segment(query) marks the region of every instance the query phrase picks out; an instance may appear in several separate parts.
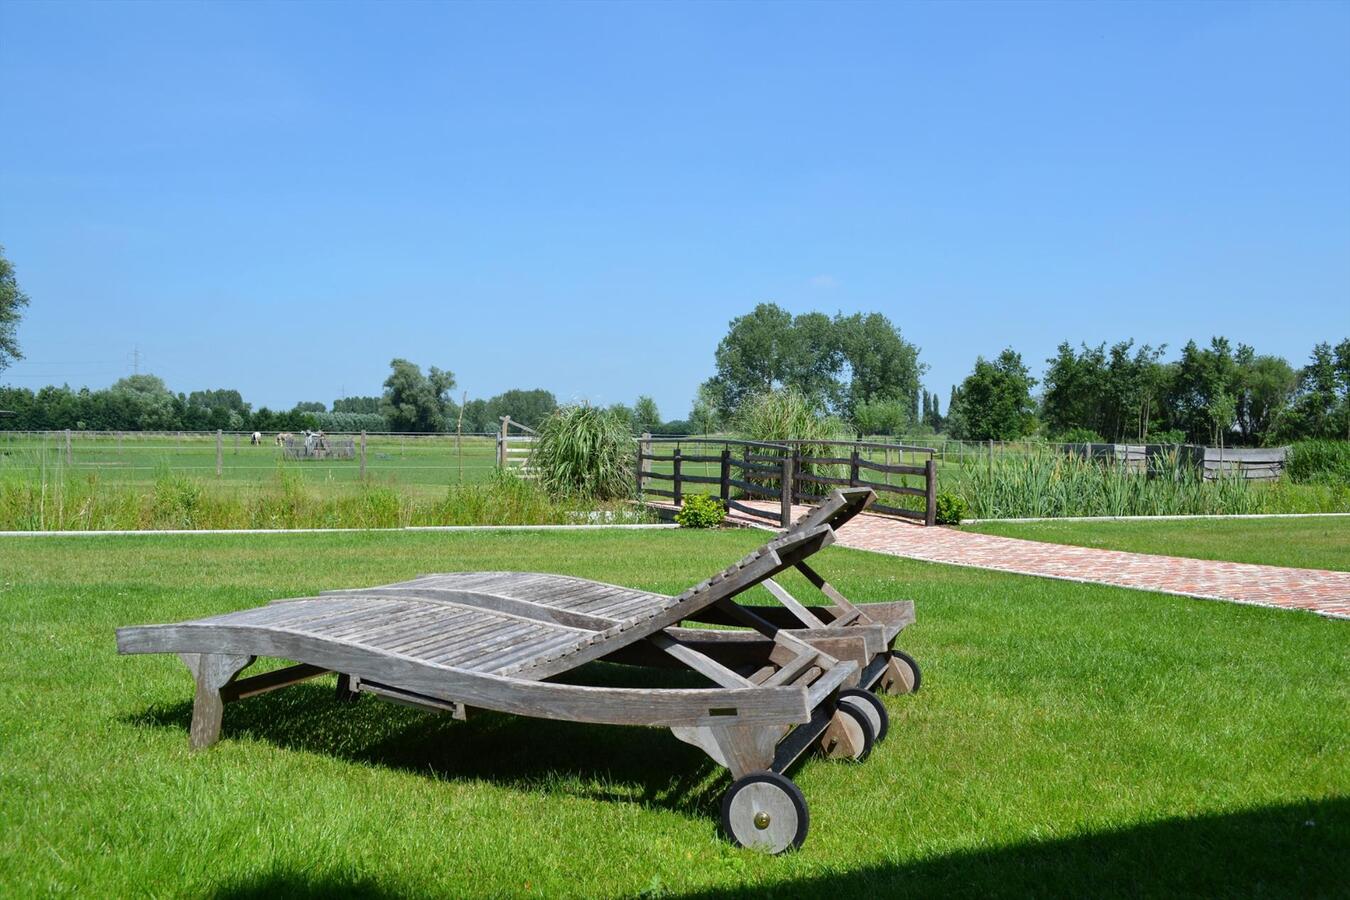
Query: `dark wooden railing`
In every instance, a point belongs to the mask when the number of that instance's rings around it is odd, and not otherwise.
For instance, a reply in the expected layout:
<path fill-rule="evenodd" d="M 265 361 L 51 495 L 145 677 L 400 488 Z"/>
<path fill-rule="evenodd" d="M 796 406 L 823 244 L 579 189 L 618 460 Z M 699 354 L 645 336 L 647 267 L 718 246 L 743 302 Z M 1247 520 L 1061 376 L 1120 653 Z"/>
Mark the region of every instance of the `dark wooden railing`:
<path fill-rule="evenodd" d="M 873 503 L 870 510 L 934 525 L 936 516 L 936 471 L 932 448 L 869 442 L 827 441 L 795 441 L 767 442 L 705 438 L 655 438 L 645 433 L 637 442 L 637 487 L 639 496 L 652 495 L 668 498 L 677 506 L 682 504 L 687 485 L 715 485 L 720 499 L 730 509 L 788 527 L 793 503 L 814 503 L 826 498 L 831 487 L 871 487 L 883 501 L 890 495 L 923 497 L 925 508 L 921 511 L 886 502 Z M 885 452 L 887 461 L 892 451 L 902 460 L 905 453 L 928 455 L 922 465 L 879 462 L 864 455 L 868 450 Z M 871 473 L 922 477 L 923 488 L 877 480 Z M 717 476 L 686 472 L 687 464 L 715 464 L 719 467 Z M 764 510 L 739 501 L 750 499 L 777 500 L 778 510 Z M 717 454 L 686 452 L 682 444 L 722 446 Z M 652 462 L 671 463 L 670 474 L 653 470 Z M 674 444 L 669 453 L 653 453 L 655 444 Z M 847 471 L 847 478 L 824 473 L 830 469 Z M 669 483 L 668 488 L 651 482 Z"/>

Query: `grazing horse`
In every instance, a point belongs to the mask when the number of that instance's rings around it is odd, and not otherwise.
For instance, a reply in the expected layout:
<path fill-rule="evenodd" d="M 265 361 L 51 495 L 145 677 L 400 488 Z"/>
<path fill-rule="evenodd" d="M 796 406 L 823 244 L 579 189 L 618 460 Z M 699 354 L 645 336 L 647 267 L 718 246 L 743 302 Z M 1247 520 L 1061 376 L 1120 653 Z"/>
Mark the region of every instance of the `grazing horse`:
<path fill-rule="evenodd" d="M 251 445 L 262 445 L 262 435 L 260 431 L 256 431 L 252 433 L 251 440 Z"/>
<path fill-rule="evenodd" d="M 281 432 L 276 435 L 275 441 L 277 446 L 284 446 L 287 441 L 293 438 L 293 434 L 289 432 Z"/>

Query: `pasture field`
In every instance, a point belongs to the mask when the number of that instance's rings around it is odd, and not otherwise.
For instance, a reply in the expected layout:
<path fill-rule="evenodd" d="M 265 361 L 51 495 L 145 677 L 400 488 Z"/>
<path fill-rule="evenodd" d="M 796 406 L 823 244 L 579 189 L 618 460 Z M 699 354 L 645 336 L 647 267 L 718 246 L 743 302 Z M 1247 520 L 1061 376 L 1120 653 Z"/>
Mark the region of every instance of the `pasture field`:
<path fill-rule="evenodd" d="M 44 473 L 93 474 L 106 483 L 151 485 L 165 471 L 216 483 L 216 435 L 197 433 L 72 433 L 70 462 L 67 466 L 64 434 L 55 432 L 43 436 L 0 431 L 0 474 L 22 472 L 35 479 Z M 367 438 L 367 477 L 373 482 L 400 486 L 416 493 L 454 483 L 488 481 L 495 466 L 496 443 L 492 435 L 464 435 L 457 448 L 455 435 L 375 436 Z M 223 436 L 222 484 L 233 486 L 259 485 L 282 471 L 315 485 L 338 489 L 359 483 L 359 460 L 285 460 L 271 433 L 265 436 L 262 446 L 251 446 L 249 434 Z"/>
<path fill-rule="evenodd" d="M 1346 571 L 1350 569 L 1350 517 L 1312 517 L 1292 519 L 1210 519 L 1141 521 L 987 522 L 964 526 L 964 530 L 1047 542 L 1203 559 Z"/>
<path fill-rule="evenodd" d="M 678 591 L 761 542 L 763 534 L 731 530 L 561 533 L 226 535 L 0 539 L 0 599 L 6 612 L 0 768 L 0 885 L 6 895 L 371 896 L 866 896 L 1345 896 L 1350 854 L 1350 637 L 1346 623 L 1303 614 L 928 564 L 836 548 L 821 553 L 818 568 L 850 596 L 863 601 L 915 598 L 919 621 L 901 637 L 925 668 L 921 693 L 887 700 L 892 734 L 862 765 L 810 759 L 792 774 L 811 804 L 811 834 L 802 851 L 775 859 L 732 848 L 716 835 L 717 805 L 728 778 L 696 750 L 660 730 L 594 727 L 479 713 L 462 722 L 365 698 L 351 706 L 333 702 L 331 677 L 226 707 L 223 742 L 195 756 L 186 749 L 192 683 L 176 658 L 116 656 L 114 626 L 218 613 L 329 588 L 385 583 L 432 571 L 501 568 L 562 572 L 666 592 Z M 598 665 L 597 678 L 629 682 L 626 670 Z M 804 599 L 813 594 L 794 574 L 785 585 Z"/>

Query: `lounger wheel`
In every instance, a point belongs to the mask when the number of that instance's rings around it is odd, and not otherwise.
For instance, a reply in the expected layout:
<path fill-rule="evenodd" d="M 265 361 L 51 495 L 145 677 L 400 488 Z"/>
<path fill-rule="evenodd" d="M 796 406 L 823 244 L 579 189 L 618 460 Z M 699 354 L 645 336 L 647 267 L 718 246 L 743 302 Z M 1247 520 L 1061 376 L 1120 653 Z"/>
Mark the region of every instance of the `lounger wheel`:
<path fill-rule="evenodd" d="M 887 737 L 889 726 L 889 715 L 884 705 L 873 693 L 855 688 L 851 688 L 840 691 L 837 701 L 841 704 L 850 704 L 864 713 L 872 726 L 876 742 L 881 742 Z"/>
<path fill-rule="evenodd" d="M 836 706 L 834 715 L 819 739 L 819 747 L 826 757 L 832 759 L 847 759 L 861 763 L 869 756 L 876 739 L 876 733 L 870 715 L 853 702 L 842 699 Z"/>
<path fill-rule="evenodd" d="M 922 676 L 920 667 L 911 655 L 899 650 L 891 650 L 888 662 L 877 684 L 878 690 L 893 695 L 899 695 L 917 692 L 921 686 Z"/>
<path fill-rule="evenodd" d="M 809 814 L 804 795 L 790 779 L 776 772 L 764 771 L 744 776 L 734 781 L 723 798 L 721 813 L 721 825 L 726 836 L 738 846 L 764 851 L 775 854 L 801 847 L 809 828 Z"/>

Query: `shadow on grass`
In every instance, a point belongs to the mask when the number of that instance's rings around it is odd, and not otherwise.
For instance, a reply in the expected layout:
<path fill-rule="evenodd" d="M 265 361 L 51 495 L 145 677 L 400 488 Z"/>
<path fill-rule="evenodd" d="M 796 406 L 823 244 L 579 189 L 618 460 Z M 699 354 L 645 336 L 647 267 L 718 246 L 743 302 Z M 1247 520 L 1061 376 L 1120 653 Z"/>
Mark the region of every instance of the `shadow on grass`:
<path fill-rule="evenodd" d="M 487 780 L 524 789 L 552 788 L 592 799 L 642 803 L 698 817 L 715 816 L 725 784 L 721 771 L 700 750 L 676 740 L 665 728 L 610 727 L 528 718 L 472 709 L 466 722 L 444 715 L 379 701 L 365 694 L 354 703 L 337 703 L 331 676 L 226 706 L 221 740 L 252 738 L 286 748 L 453 780 Z M 165 706 L 156 705 L 122 720 L 139 727 L 166 727 L 187 732 L 192 716 L 191 699 Z M 586 683 L 636 686 L 652 677 L 641 670 L 596 663 L 585 670 Z"/>
<path fill-rule="evenodd" d="M 688 898 L 777 897 L 1023 897 L 1027 896 L 1118 897 L 1333 897 L 1350 895 L 1345 873 L 1350 870 L 1350 798 L 1258 808 L 1246 812 L 1174 819 L 1054 841 L 1034 842 L 975 852 L 958 852 L 912 863 L 871 864 L 832 873 L 773 881 L 772 874 L 752 888 L 718 888 L 680 895 Z M 410 886 L 341 874 L 276 872 L 226 885 L 216 895 L 223 898 L 288 897 L 428 897 L 436 894 Z M 461 896 L 490 894 L 487 886 L 466 890 Z"/>

